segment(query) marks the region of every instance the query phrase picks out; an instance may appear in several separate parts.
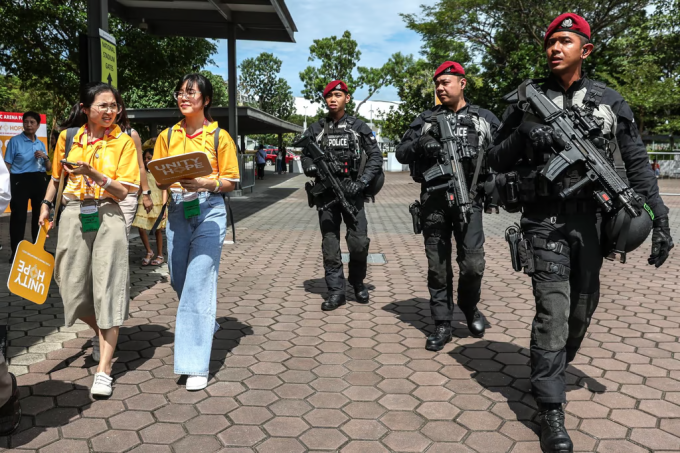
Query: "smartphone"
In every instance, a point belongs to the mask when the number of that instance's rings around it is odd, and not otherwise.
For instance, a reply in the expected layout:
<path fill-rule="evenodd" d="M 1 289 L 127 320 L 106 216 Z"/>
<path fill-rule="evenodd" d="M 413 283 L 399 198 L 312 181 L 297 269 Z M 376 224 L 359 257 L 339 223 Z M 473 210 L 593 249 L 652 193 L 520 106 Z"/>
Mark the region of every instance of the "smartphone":
<path fill-rule="evenodd" d="M 60 161 L 63 164 L 68 166 L 72 168 L 76 168 L 80 166 L 82 166 L 81 165 L 74 162 L 70 162 L 64 159 Z"/>

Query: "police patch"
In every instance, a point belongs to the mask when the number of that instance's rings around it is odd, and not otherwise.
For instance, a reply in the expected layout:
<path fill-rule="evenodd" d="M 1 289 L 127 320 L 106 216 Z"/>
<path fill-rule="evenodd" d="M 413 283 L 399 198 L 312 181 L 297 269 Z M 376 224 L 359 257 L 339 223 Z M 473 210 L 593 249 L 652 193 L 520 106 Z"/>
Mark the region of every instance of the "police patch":
<path fill-rule="evenodd" d="M 570 18 L 568 18 L 564 20 L 561 25 L 562 28 L 571 28 L 573 25 L 573 20 Z"/>

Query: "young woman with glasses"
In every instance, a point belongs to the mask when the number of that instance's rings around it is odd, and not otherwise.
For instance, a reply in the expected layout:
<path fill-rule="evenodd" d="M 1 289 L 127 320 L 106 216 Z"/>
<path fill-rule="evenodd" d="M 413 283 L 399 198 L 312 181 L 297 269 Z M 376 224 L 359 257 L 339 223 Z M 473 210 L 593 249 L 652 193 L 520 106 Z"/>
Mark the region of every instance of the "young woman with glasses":
<path fill-rule="evenodd" d="M 139 170 L 136 148 L 131 138 L 122 132 L 118 124 L 127 121 L 120 94 L 109 85 L 97 82 L 85 85 L 81 92 L 80 101 L 62 127 L 54 155 L 52 179 L 47 190 L 40 214 L 40 225 L 53 226 L 49 221 L 50 211 L 62 177 L 66 179 L 63 186 L 62 202 L 65 206 L 58 225 L 59 231 L 55 260 L 55 280 L 59 287 L 64 306 L 66 326 L 71 326 L 79 319 L 85 322 L 95 331 L 98 341 L 93 341 L 93 358 L 99 361 L 91 391 L 94 396 L 110 396 L 112 392 L 112 360 L 119 334 L 119 328 L 128 317 L 129 293 L 128 243 L 125 221 L 119 205 L 120 201 L 139 189 Z M 79 128 L 72 141 L 69 154 L 64 161 L 68 128 Z"/>
<path fill-rule="evenodd" d="M 168 261 L 172 285 L 179 297 L 175 334 L 174 369 L 176 374 L 187 376 L 186 390 L 200 390 L 207 386 L 213 335 L 219 327 L 216 322 L 216 303 L 217 279 L 223 242 L 225 237 L 227 216 L 222 194 L 232 191 L 239 180 L 239 171 L 235 145 L 229 134 L 220 128 L 218 149 L 215 149 L 215 135 L 218 125 L 209 115 L 213 92 L 211 82 L 200 74 L 190 74 L 183 77 L 177 85 L 174 96 L 184 118 L 171 128 L 170 137 L 167 129 L 160 134 L 155 144 L 154 159 L 158 159 L 197 151 L 206 153 L 212 167 L 212 173 L 204 178 L 186 179 L 170 185 L 158 185 L 162 190 L 171 189 L 171 197 L 169 201 L 166 233 L 168 245 Z"/>

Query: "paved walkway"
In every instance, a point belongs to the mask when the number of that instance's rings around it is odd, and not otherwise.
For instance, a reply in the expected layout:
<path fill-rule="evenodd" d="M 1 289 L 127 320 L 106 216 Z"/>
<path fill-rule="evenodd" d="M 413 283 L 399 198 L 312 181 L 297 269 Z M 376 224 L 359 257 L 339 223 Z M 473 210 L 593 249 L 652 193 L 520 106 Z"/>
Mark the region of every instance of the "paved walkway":
<path fill-rule="evenodd" d="M 366 307 L 352 302 L 331 314 L 319 310 L 325 289 L 320 252 L 320 236 L 314 211 L 307 207 L 302 178 L 278 177 L 282 184 L 232 202 L 237 218 L 237 244 L 224 246 L 219 282 L 218 321 L 221 325 L 213 346 L 210 387 L 192 394 L 179 387 L 172 365 L 174 316 L 178 302 L 161 269 L 150 271 L 133 265 L 135 297 L 131 302 L 131 317 L 122 330 L 114 371 L 117 380 L 110 400 L 91 400 L 88 391 L 95 368 L 89 357 L 92 332 L 79 325 L 64 330 L 62 307 L 56 290 L 42 307 L 0 293 L 0 315 L 10 323 L 10 355 L 23 395 L 24 416 L 19 434 L 0 440 L 0 447 L 49 453 L 74 452 L 275 452 L 336 451 L 361 453 L 384 452 L 538 452 L 534 402 L 528 392 L 528 348 L 533 299 L 528 278 L 510 270 L 502 231 L 517 218 L 507 214 L 486 216 L 487 264 L 481 306 L 492 325 L 483 340 L 471 338 L 457 313 L 455 341 L 438 354 L 424 350 L 424 337 L 431 331 L 422 238 L 412 234 L 407 205 L 417 197 L 418 187 L 404 174 L 390 174 L 377 204 L 367 206 L 372 253 L 385 253 L 387 264 L 369 266 L 372 303 Z M 647 244 L 623 265 L 606 262 L 603 272 L 602 300 L 579 356 L 568 369 L 567 421 L 578 451 L 621 453 L 680 451 L 680 297 L 677 293 L 680 264 L 678 250 L 659 272 L 646 265 Z M 675 237 L 680 237 L 680 197 L 669 197 Z M 133 264 L 141 257 L 140 245 L 133 240 Z M 0 280 L 7 277 L 6 264 L 1 264 Z M 1 251 L 0 260 L 6 261 L 7 250 Z"/>

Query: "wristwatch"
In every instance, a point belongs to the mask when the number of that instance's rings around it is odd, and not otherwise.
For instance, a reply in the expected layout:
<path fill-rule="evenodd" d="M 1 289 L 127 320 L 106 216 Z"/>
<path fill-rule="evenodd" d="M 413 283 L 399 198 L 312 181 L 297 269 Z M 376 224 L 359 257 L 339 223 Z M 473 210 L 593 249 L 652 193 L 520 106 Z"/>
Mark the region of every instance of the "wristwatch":
<path fill-rule="evenodd" d="M 142 191 L 142 195 L 146 195 L 150 196 L 151 194 L 151 190 L 146 190 L 148 191 Z"/>

